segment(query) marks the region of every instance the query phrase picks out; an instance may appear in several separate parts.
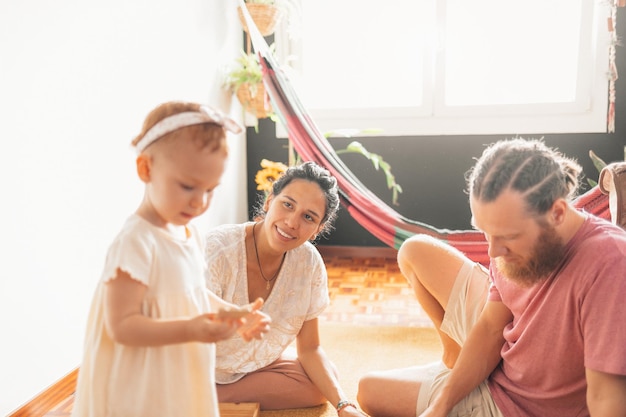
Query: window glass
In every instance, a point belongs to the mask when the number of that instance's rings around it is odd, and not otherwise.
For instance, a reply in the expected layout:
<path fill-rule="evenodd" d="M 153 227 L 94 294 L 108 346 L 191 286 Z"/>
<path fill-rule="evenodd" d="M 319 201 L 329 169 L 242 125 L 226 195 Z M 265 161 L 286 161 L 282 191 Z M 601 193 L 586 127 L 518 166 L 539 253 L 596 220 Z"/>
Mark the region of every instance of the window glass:
<path fill-rule="evenodd" d="M 411 6 L 411 13 L 406 13 L 407 2 L 403 0 L 389 0 L 384 2 L 368 0 L 304 0 L 302 4 L 302 40 L 300 53 L 296 52 L 296 56 L 301 57 L 300 69 L 303 82 L 300 87 L 307 101 L 314 108 L 410 107 L 423 105 L 425 68 L 434 22 L 434 1 L 419 1 Z"/>
<path fill-rule="evenodd" d="M 369 0 L 291 0 L 300 2 L 300 30 L 290 36 L 284 30 L 276 35 L 277 51 L 282 62 L 290 62 L 290 77 L 304 104 L 322 130 L 379 128 L 387 135 L 396 135 L 591 132 L 606 132 L 608 50 L 609 36 L 606 26 L 607 4 L 578 0 L 388 0 L 384 2 Z"/>
<path fill-rule="evenodd" d="M 445 103 L 449 105 L 488 105 L 573 102 L 576 98 L 579 50 L 578 46 L 581 33 L 581 0 L 526 0 L 522 2 L 510 0 L 447 0 L 445 17 Z"/>

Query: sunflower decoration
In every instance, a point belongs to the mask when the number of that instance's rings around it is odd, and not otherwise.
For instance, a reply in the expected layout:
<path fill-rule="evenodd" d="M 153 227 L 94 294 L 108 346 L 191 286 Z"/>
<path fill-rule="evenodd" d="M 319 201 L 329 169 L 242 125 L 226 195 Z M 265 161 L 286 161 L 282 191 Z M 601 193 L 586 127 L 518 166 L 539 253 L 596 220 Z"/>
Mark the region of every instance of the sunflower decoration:
<path fill-rule="evenodd" d="M 286 171 L 288 167 L 283 163 L 271 161 L 264 158 L 260 163 L 262 169 L 258 171 L 255 177 L 255 181 L 257 185 L 257 190 L 263 191 L 266 195 L 270 193 L 272 189 L 273 183 L 277 179 Z"/>

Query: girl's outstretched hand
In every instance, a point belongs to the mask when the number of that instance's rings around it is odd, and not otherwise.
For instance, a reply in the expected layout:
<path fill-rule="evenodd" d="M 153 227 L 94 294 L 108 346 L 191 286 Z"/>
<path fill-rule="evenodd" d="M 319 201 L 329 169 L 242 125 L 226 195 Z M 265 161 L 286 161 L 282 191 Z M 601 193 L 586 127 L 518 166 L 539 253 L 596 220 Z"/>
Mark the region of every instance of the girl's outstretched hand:
<path fill-rule="evenodd" d="M 268 333 L 271 319 L 268 315 L 260 311 L 264 302 L 261 297 L 249 304 L 241 306 L 234 305 L 225 309 L 220 309 L 214 319 L 235 324 L 237 327 L 237 331 L 245 341 L 249 341 L 253 339 L 261 339 L 264 333 Z"/>
<path fill-rule="evenodd" d="M 263 298 L 259 298 L 242 308 L 249 312 L 243 318 L 244 322 L 241 327 L 239 327 L 237 331 L 245 341 L 249 341 L 253 339 L 262 339 L 263 335 L 269 331 L 271 320 L 270 316 L 260 311 L 260 310 L 264 303 Z"/>
<path fill-rule="evenodd" d="M 213 343 L 230 338 L 235 334 L 237 330 L 242 324 L 242 319 L 219 319 L 216 314 L 208 313 L 193 318 L 189 321 L 191 336 L 191 340 L 207 343 Z"/>

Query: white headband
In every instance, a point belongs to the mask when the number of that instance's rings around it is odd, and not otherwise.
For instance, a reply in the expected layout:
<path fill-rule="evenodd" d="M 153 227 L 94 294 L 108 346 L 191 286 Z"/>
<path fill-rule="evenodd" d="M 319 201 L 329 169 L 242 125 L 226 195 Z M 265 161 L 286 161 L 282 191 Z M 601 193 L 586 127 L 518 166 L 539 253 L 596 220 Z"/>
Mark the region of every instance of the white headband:
<path fill-rule="evenodd" d="M 137 153 L 141 153 L 144 150 L 151 144 L 167 134 L 179 129 L 190 126 L 207 123 L 214 123 L 233 133 L 237 134 L 242 132 L 242 128 L 234 120 L 218 110 L 208 106 L 201 106 L 198 112 L 188 112 L 178 113 L 163 119 L 150 128 L 135 146 Z"/>

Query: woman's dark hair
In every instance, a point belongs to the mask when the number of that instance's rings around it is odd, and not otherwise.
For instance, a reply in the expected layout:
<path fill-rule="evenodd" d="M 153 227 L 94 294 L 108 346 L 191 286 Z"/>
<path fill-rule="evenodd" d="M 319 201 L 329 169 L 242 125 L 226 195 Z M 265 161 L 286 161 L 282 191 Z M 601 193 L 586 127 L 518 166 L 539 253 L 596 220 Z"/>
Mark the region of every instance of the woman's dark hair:
<path fill-rule="evenodd" d="M 294 166 L 290 167 L 273 183 L 272 188 L 271 195 L 278 196 L 289 183 L 296 179 L 301 179 L 316 183 L 323 192 L 326 200 L 325 212 L 321 222 L 324 226 L 319 235 L 327 235 L 333 228 L 332 224 L 336 218 L 340 203 L 336 178 L 331 175 L 329 171 L 315 163 L 310 161 Z M 260 219 L 265 217 L 265 212 L 263 208 L 265 199 L 262 195 L 255 209 L 253 219 Z"/>

